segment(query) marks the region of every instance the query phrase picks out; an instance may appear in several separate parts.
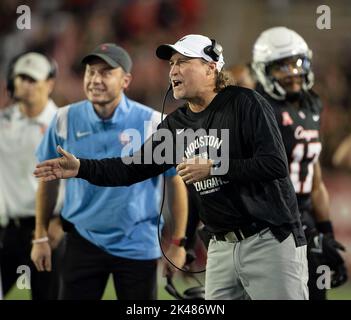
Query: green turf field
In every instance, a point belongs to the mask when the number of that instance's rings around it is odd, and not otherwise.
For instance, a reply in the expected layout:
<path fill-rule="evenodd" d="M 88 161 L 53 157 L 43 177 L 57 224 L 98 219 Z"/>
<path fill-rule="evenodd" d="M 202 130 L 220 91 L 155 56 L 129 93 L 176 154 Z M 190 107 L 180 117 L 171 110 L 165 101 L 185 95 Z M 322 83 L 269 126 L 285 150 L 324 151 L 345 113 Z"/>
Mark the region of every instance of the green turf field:
<path fill-rule="evenodd" d="M 25 289 L 21 290 L 17 289 L 15 285 L 7 296 L 5 300 L 30 300 L 30 291 Z M 158 299 L 163 300 L 170 300 L 174 298 L 167 293 L 164 288 L 166 284 L 165 278 L 159 277 Z M 110 278 L 103 297 L 104 300 L 112 300 L 116 299 L 113 283 L 112 279 Z M 186 288 L 191 287 L 197 286 L 197 282 L 190 280 L 192 281 L 177 280 L 175 282 L 177 290 L 182 293 Z M 203 278 L 199 276 L 199 279 L 203 282 Z"/>
<path fill-rule="evenodd" d="M 327 297 L 331 300 L 351 300 L 351 282 L 339 288 L 330 290 Z M 20 290 L 14 287 L 6 298 L 8 300 L 26 300 L 30 299 L 29 290 Z M 173 299 L 164 289 L 165 283 L 165 279 L 160 277 L 159 282 L 158 299 L 163 300 L 168 300 Z M 112 282 L 110 278 L 103 299 L 108 300 L 113 300 L 116 298 Z M 189 287 L 196 286 L 196 283 L 192 281 L 187 283 L 182 280 L 178 279 L 176 283 L 176 289 L 182 293 L 185 289 Z"/>

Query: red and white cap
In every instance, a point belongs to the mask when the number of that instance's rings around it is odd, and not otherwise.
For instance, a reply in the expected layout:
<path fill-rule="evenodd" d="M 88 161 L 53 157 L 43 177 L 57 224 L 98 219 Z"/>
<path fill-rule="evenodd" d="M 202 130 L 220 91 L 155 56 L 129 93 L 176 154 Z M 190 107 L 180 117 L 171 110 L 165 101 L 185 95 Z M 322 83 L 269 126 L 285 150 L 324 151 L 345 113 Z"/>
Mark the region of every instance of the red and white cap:
<path fill-rule="evenodd" d="M 204 49 L 212 45 L 213 45 L 211 39 L 205 36 L 196 34 L 191 34 L 183 37 L 174 44 L 165 44 L 161 45 L 157 48 L 156 53 L 157 57 L 164 60 L 170 60 L 175 51 L 185 56 L 195 58 L 202 58 L 207 61 L 216 63 L 218 71 L 221 71 L 225 63 L 222 52 L 218 55 L 218 61 L 215 61 L 211 56 L 206 53 Z"/>

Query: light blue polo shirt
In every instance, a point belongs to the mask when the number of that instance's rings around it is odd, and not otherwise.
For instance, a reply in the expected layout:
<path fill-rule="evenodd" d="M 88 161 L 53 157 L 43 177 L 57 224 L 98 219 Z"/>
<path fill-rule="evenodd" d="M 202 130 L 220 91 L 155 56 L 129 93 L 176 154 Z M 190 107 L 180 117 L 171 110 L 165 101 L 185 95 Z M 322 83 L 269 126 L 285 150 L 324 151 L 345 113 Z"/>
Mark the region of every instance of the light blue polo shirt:
<path fill-rule="evenodd" d="M 161 189 L 160 187 L 162 175 L 127 187 L 101 187 L 93 185 L 82 179 L 67 179 L 64 204 L 62 214 L 64 218 L 74 224 L 78 232 L 86 239 L 107 252 L 116 256 L 134 259 L 154 259 L 161 256 L 157 235 L 157 222 L 160 206 Z M 88 100 L 81 101 L 59 109 L 58 114 L 51 123 L 37 151 L 37 157 L 40 162 L 61 156 L 56 152 L 56 146 L 60 145 L 69 152 L 80 158 L 97 159 L 125 156 L 122 152 L 130 141 L 128 135 L 122 132 L 127 129 L 136 129 L 141 135 L 141 142 L 145 141 L 160 121 L 160 113 L 129 99 L 124 94 L 111 119 L 103 120 L 96 114 L 92 105 Z M 166 174 L 173 177 L 176 173 L 175 169 L 171 168 Z"/>

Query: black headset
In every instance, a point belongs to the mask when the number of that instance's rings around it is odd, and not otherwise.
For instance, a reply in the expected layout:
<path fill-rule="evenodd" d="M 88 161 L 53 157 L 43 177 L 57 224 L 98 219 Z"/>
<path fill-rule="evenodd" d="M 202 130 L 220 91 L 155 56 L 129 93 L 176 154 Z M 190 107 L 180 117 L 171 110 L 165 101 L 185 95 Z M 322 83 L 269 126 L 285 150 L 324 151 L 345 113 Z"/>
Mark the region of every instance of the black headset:
<path fill-rule="evenodd" d="M 218 62 L 219 60 L 220 55 L 222 54 L 223 50 L 222 46 L 213 39 L 211 39 L 211 45 L 208 46 L 204 48 L 204 52 L 210 57 L 215 61 Z"/>
<path fill-rule="evenodd" d="M 175 287 L 171 276 L 167 276 L 167 285 L 165 286 L 165 290 L 172 296 L 178 300 L 205 300 L 205 289 L 204 287 L 197 278 L 192 275 L 192 276 L 199 284 L 199 286 L 189 288 L 184 291 L 182 295 Z"/>
<path fill-rule="evenodd" d="M 53 79 L 57 77 L 58 73 L 58 64 L 56 60 L 54 58 L 50 57 L 46 57 L 48 60 L 50 64 L 50 70 L 48 75 L 48 79 Z"/>
<path fill-rule="evenodd" d="M 11 59 L 7 70 L 6 77 L 6 81 L 7 85 L 6 86 L 8 93 L 11 98 L 14 98 L 14 77 L 13 70 L 14 72 L 14 67 L 19 58 L 28 53 L 30 52 L 26 52 L 18 55 L 17 55 Z M 50 65 L 50 70 L 47 79 L 55 79 L 58 73 L 58 65 L 55 59 L 48 57 L 44 55 L 48 61 Z"/>

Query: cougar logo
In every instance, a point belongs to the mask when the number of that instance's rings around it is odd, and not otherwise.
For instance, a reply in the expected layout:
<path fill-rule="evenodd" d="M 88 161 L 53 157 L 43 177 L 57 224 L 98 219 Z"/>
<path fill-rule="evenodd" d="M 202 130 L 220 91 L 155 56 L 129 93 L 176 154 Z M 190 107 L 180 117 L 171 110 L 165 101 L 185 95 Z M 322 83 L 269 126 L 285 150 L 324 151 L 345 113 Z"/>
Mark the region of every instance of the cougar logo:
<path fill-rule="evenodd" d="M 297 140 L 300 140 L 305 139 L 306 141 L 310 141 L 313 139 L 318 139 L 319 135 L 319 134 L 318 130 L 305 130 L 302 126 L 298 126 L 295 131 L 295 133 L 294 135 Z"/>

